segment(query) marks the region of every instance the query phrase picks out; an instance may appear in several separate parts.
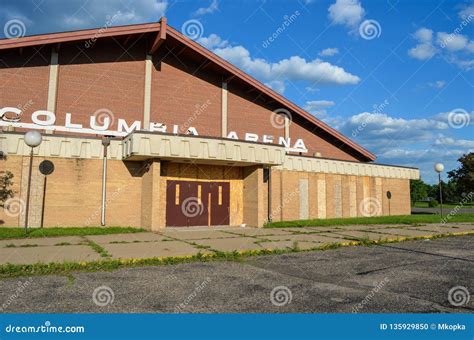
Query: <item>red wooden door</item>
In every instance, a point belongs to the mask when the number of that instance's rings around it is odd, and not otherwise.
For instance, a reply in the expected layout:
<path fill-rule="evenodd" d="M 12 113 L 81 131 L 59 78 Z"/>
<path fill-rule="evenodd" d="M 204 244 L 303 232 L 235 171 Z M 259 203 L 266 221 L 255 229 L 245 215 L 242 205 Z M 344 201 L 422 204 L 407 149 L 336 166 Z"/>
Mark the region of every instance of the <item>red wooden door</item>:
<path fill-rule="evenodd" d="M 229 225 L 230 191 L 230 187 L 228 182 L 213 182 L 183 181 L 167 180 L 166 207 L 166 226 L 198 226 Z"/>

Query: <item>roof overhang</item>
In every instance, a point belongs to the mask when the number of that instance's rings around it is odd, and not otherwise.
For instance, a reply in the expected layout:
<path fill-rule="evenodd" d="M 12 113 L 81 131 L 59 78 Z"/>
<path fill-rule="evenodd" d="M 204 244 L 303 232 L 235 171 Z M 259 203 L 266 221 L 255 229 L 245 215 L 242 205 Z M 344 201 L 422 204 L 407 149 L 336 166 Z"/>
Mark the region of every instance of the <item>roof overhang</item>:
<path fill-rule="evenodd" d="M 123 139 L 123 152 L 122 156 L 123 160 L 145 160 L 150 159 L 171 160 L 181 162 L 194 162 L 204 164 L 239 165 L 243 166 L 250 165 L 260 165 L 269 166 L 280 165 L 283 163 L 286 151 L 284 147 L 279 145 L 247 142 L 237 140 L 218 138 L 209 138 L 197 136 L 185 136 L 179 135 L 157 134 L 145 132 L 134 132 Z"/>
<path fill-rule="evenodd" d="M 55 33 L 29 36 L 20 38 L 4 39 L 0 40 L 0 50 L 19 48 L 33 46 L 51 44 L 57 44 L 61 43 L 103 38 L 147 33 L 160 31 L 161 23 L 157 22 L 158 23 L 152 23 L 132 25 L 103 28 L 91 29 L 67 32 Z"/>

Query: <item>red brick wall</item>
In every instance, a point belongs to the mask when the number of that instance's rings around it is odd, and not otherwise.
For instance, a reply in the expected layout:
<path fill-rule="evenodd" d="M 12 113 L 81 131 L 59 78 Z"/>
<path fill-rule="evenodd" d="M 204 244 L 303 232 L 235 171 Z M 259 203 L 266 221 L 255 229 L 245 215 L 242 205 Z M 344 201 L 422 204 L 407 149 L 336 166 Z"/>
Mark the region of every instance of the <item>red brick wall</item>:
<path fill-rule="evenodd" d="M 290 136 L 293 140 L 298 138 L 302 138 L 308 151 L 307 156 L 313 156 L 317 152 L 321 153 L 321 157 L 338 159 L 342 160 L 357 161 L 358 159 L 347 152 L 341 149 L 343 147 L 341 142 L 330 141 L 330 139 L 325 139 L 321 137 L 324 133 L 318 129 L 307 124 L 302 123 L 295 119 L 290 126 Z"/>
<path fill-rule="evenodd" d="M 47 105 L 47 98 L 49 75 L 50 49 L 46 47 L 37 47 L 36 49 L 30 48 L 25 48 L 20 55 L 19 50 L 3 51 L 0 55 L 0 107 L 17 107 L 24 111 L 22 122 L 31 122 L 30 118 L 32 113 L 37 110 L 45 110 Z"/>
<path fill-rule="evenodd" d="M 200 135 L 215 136 L 221 136 L 221 86 L 217 79 L 206 73 L 202 68 L 202 64 L 189 62 L 180 57 L 179 61 L 171 57 L 156 56 L 154 60 L 154 66 L 152 72 L 151 121 L 157 123 L 165 123 L 168 127 L 167 132 L 172 132 L 172 125 L 178 125 L 180 133 L 185 133 L 188 127 L 194 126 Z"/>
<path fill-rule="evenodd" d="M 228 84 L 228 131 L 236 131 L 239 138 L 244 139 L 246 133 L 254 133 L 260 136 L 259 141 L 262 141 L 263 135 L 270 135 L 274 137 L 275 143 L 278 143 L 278 137 L 284 137 L 284 125 L 279 125 L 278 120 L 272 125 L 273 112 L 262 104 L 262 99 L 257 92 L 252 92 L 251 94 L 247 94 L 240 88 L 232 83 Z"/>
<path fill-rule="evenodd" d="M 102 108 L 112 111 L 115 117 L 112 128 L 116 130 L 118 118 L 126 119 L 129 124 L 135 120 L 142 120 L 143 114 L 144 82 L 145 66 L 144 62 L 145 52 L 145 46 L 139 42 L 126 51 L 114 41 L 107 40 L 87 49 L 83 44 L 62 46 L 59 52 L 59 72 L 56 113 L 58 125 L 63 125 L 65 113 L 72 113 L 73 123 L 80 123 L 89 126 L 89 117 Z"/>

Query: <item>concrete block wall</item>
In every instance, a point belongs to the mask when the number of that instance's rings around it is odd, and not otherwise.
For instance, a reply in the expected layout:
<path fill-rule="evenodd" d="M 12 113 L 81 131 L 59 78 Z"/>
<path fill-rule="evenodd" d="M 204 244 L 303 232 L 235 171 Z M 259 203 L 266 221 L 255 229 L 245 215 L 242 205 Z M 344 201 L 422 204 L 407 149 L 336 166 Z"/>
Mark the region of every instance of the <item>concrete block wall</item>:
<path fill-rule="evenodd" d="M 329 218 L 393 215 L 407 215 L 411 213 L 409 179 L 398 179 L 375 177 L 298 172 L 272 170 L 272 221 L 296 220 L 301 219 L 300 212 L 300 196 L 299 183 L 300 179 L 307 179 L 309 186 L 309 218 Z M 386 194 L 387 190 L 391 192 L 392 196 L 389 210 L 389 200 Z"/>

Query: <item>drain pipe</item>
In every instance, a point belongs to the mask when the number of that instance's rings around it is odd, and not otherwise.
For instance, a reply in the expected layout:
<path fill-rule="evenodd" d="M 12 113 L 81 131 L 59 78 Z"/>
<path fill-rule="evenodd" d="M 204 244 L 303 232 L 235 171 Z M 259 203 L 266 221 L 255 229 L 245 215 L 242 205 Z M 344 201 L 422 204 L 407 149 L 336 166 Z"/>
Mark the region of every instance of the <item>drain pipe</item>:
<path fill-rule="evenodd" d="M 271 167 L 269 167 L 268 170 L 268 176 L 267 183 L 268 187 L 267 194 L 267 199 L 268 209 L 267 207 L 268 214 L 267 218 L 269 223 L 272 222 L 272 199 L 271 180 Z"/>
<path fill-rule="evenodd" d="M 101 226 L 105 226 L 106 222 L 105 218 L 106 210 L 106 187 L 107 165 L 107 153 L 108 147 L 110 144 L 110 137 L 105 136 L 102 138 L 103 152 L 103 162 L 102 183 L 102 192 L 101 213 Z"/>

